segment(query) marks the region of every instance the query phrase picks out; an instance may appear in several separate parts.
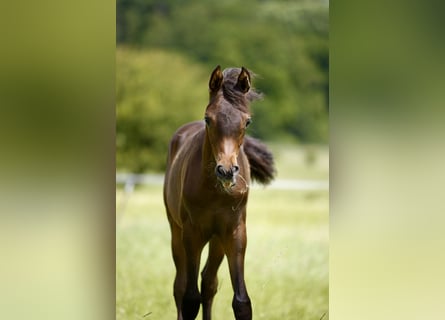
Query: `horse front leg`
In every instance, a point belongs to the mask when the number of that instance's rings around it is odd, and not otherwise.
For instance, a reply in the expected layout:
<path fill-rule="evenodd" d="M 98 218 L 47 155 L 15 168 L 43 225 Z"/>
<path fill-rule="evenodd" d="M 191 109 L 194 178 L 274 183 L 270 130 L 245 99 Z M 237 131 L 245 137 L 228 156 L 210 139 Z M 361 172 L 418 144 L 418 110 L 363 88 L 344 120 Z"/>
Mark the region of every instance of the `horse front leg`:
<path fill-rule="evenodd" d="M 234 295 L 232 302 L 232 306 L 236 320 L 252 320 L 252 311 L 251 302 L 247 292 L 244 277 L 244 260 L 247 241 L 245 222 L 242 220 L 235 230 L 231 234 L 227 236 L 224 242 L 224 245 L 229 264 L 229 268 Z"/>
<path fill-rule="evenodd" d="M 182 302 L 186 287 L 187 280 L 186 276 L 186 256 L 182 241 L 182 230 L 171 222 L 172 239 L 171 243 L 173 259 L 175 264 L 176 269 L 176 273 L 174 283 L 174 297 L 177 310 L 177 320 L 183 320 L 181 309 L 182 309 Z"/>
<path fill-rule="evenodd" d="M 187 221 L 183 227 L 183 240 L 186 256 L 186 266 L 187 282 L 185 291 L 182 302 L 182 316 L 184 320 L 194 320 L 198 314 L 201 301 L 201 296 L 199 292 L 197 284 L 198 278 L 199 267 L 202 249 L 203 249 L 204 243 L 200 236 L 200 232 L 194 228 L 190 221 Z"/>
<path fill-rule="evenodd" d="M 217 273 L 219 267 L 224 257 L 224 250 L 218 238 L 214 237 L 210 240 L 209 247 L 209 252 L 207 261 L 205 266 L 201 274 L 202 281 L 201 282 L 201 292 L 203 311 L 203 320 L 210 320 L 211 318 L 213 299 L 217 291 L 218 284 Z"/>

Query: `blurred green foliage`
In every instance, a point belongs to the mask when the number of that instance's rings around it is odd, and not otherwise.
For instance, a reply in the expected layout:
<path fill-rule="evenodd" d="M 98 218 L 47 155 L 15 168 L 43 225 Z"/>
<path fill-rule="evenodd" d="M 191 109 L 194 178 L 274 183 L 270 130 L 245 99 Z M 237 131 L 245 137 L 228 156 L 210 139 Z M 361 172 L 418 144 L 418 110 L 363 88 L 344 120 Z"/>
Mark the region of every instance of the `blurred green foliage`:
<path fill-rule="evenodd" d="M 254 122 L 250 130 L 251 135 L 267 140 L 325 143 L 328 139 L 328 71 L 329 67 L 328 36 L 329 18 L 327 1 L 272 1 L 248 0 L 241 2 L 227 0 L 223 1 L 139 0 L 117 0 L 117 7 L 117 157 L 117 166 L 119 170 L 139 172 L 163 170 L 168 142 L 177 127 L 189 121 L 201 119 L 208 99 L 207 90 L 208 79 L 213 68 L 219 64 L 223 67 L 244 66 L 259 74 L 253 84 L 265 95 L 265 99 L 253 105 Z"/>
<path fill-rule="evenodd" d="M 208 97 L 207 84 L 207 76 L 200 65 L 189 61 L 178 54 L 155 50 L 148 51 L 143 53 L 125 48 L 118 48 L 116 58 L 118 67 L 116 81 L 117 112 L 116 110 L 117 124 L 116 136 L 117 150 L 116 164 L 118 168 L 125 171 L 141 172 L 156 169 L 162 169 L 166 160 L 166 152 L 170 138 L 175 130 L 184 123 L 202 118 L 204 105 Z"/>

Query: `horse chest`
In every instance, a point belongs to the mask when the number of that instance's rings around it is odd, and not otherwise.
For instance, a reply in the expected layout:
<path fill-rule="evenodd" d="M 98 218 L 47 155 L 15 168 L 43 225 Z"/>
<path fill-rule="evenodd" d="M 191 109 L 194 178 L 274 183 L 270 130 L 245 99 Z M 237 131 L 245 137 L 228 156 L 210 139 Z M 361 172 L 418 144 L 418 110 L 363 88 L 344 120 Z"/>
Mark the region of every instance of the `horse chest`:
<path fill-rule="evenodd" d="M 185 214 L 182 215 L 183 219 L 189 219 L 198 227 L 206 233 L 215 233 L 224 232 L 221 226 L 229 227 L 229 229 L 236 226 L 245 213 L 245 208 L 247 200 L 247 194 L 245 195 L 236 194 L 236 195 L 221 194 L 215 191 L 216 192 L 203 192 L 196 194 L 184 194 L 183 203 L 183 209 Z"/>
<path fill-rule="evenodd" d="M 231 211 L 232 213 L 238 209 L 243 208 L 246 204 L 248 195 L 247 192 L 234 192 L 230 194 L 220 191 L 215 188 L 209 188 L 207 189 L 199 188 L 194 189 L 189 189 L 189 192 L 184 192 L 183 199 L 189 209 L 210 214 L 214 212 L 219 214 L 224 212 Z"/>

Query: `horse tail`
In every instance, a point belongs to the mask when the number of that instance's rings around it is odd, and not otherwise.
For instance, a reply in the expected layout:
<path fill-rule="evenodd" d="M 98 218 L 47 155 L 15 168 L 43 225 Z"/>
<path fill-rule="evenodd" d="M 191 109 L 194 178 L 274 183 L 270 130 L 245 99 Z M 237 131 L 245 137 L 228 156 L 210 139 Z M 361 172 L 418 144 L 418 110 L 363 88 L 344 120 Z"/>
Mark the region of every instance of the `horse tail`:
<path fill-rule="evenodd" d="M 256 181 L 264 185 L 269 184 L 274 178 L 276 171 L 275 169 L 273 155 L 268 149 L 265 144 L 258 140 L 249 136 L 245 136 L 244 140 L 243 149 L 247 156 L 250 166 L 251 176 L 252 180 Z"/>

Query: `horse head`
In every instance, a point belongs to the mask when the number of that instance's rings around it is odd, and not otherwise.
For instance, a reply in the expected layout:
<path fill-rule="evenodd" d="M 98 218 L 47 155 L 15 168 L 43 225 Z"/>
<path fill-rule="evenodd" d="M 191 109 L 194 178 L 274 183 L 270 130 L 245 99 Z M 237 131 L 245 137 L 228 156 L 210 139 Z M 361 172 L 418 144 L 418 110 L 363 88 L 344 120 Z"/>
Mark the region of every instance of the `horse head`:
<path fill-rule="evenodd" d="M 209 83 L 210 100 L 205 113 L 206 133 L 214 160 L 215 166 L 214 171 L 218 180 L 222 183 L 224 189 L 230 188 L 236 184 L 237 178 L 240 171 L 240 165 L 238 162 L 240 150 L 243 143 L 246 130 L 251 122 L 251 115 L 249 109 L 249 105 L 250 101 L 260 98 L 260 94 L 251 89 L 251 76 L 248 70 L 243 67 L 226 69 L 222 72 L 218 65 L 211 75 Z"/>

